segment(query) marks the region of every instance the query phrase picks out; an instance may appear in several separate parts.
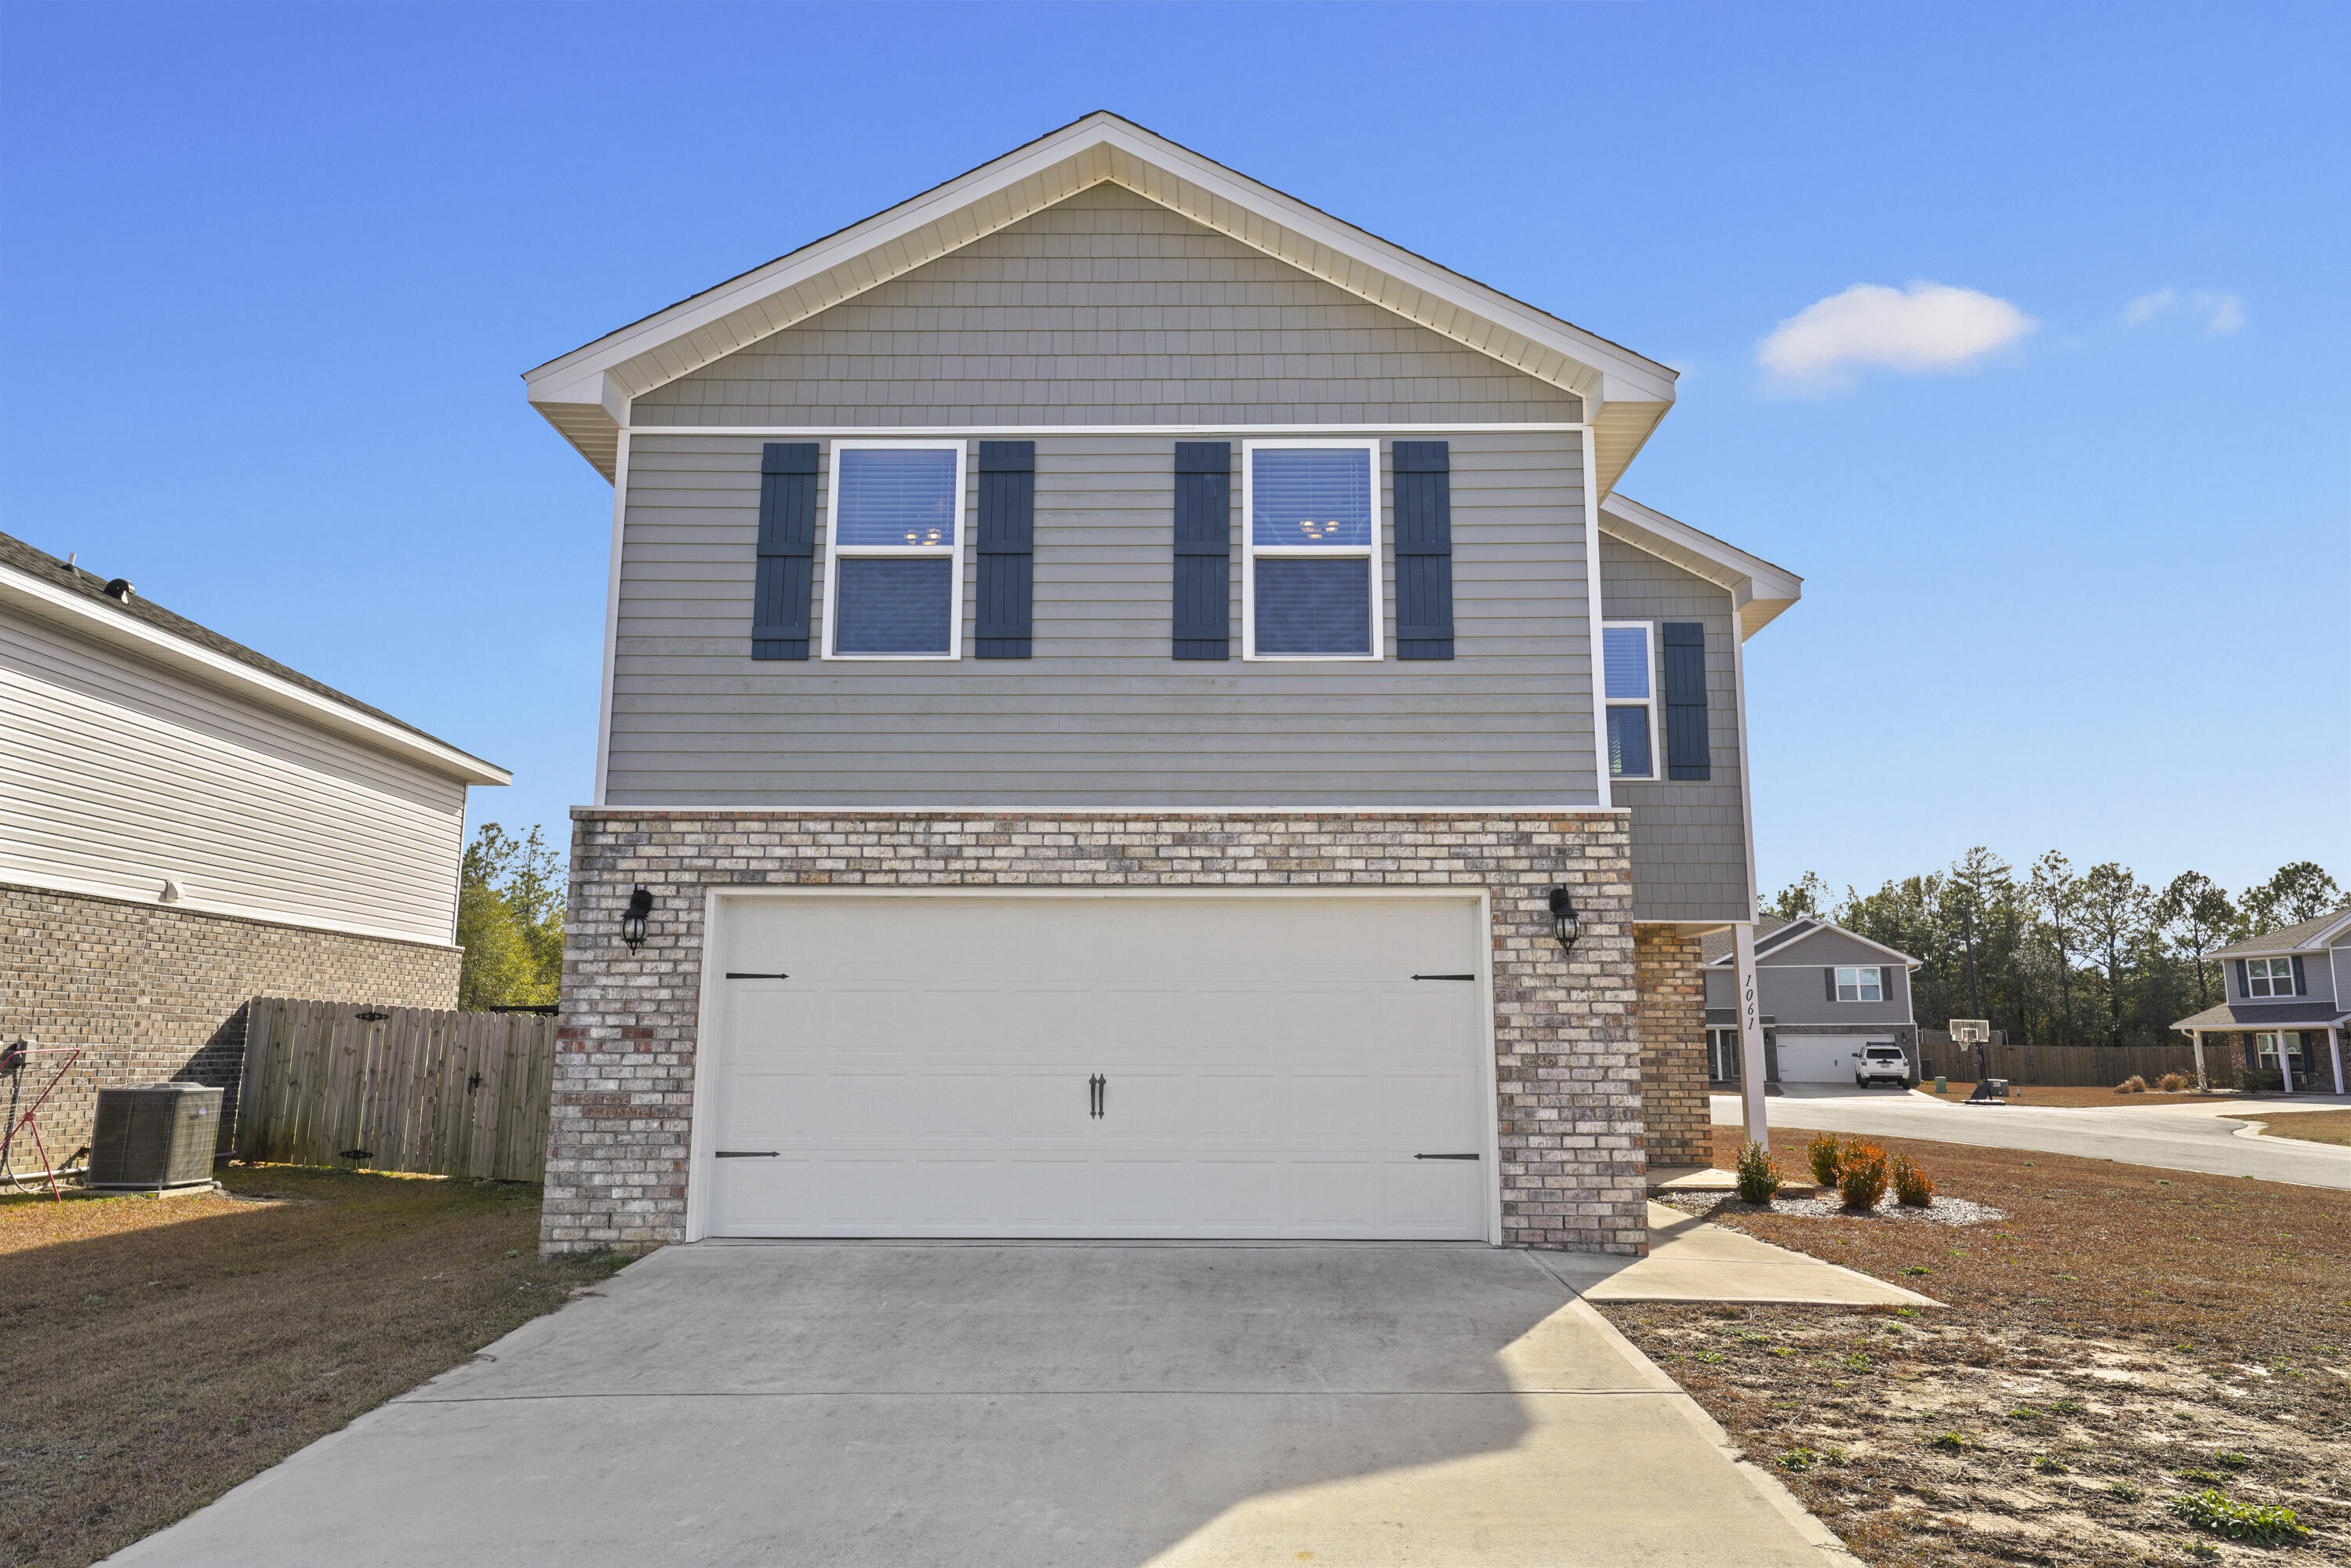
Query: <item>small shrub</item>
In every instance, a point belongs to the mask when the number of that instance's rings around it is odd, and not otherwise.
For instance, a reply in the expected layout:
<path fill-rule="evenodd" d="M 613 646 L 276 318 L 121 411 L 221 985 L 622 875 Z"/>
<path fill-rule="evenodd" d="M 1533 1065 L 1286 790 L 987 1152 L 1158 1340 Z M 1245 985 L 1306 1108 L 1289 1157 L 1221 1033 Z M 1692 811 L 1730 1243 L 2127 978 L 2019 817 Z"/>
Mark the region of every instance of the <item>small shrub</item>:
<path fill-rule="evenodd" d="M 1904 1153 L 1896 1153 L 1893 1157 L 1890 1171 L 1892 1181 L 1899 1205 L 1913 1207 L 1929 1207 L 1933 1203 L 1934 1185 L 1930 1177 Z"/>
<path fill-rule="evenodd" d="M 2147 1092 L 2148 1086 L 2143 1075 L 2134 1074 L 2116 1086 L 2116 1092 L 2119 1094 L 2126 1094 Z"/>
<path fill-rule="evenodd" d="M 1846 1145 L 1841 1152 L 1842 1170 L 1838 1184 L 1845 1207 L 1861 1211 L 1875 1210 L 1886 1190 L 1888 1178 L 1886 1152 L 1875 1144 L 1856 1140 Z"/>
<path fill-rule="evenodd" d="M 2049 1456 L 2040 1456 L 2032 1460 L 2032 1468 L 2038 1472 L 2049 1474 L 2063 1474 L 2070 1472 L 2070 1467 L 2058 1458 Z"/>
<path fill-rule="evenodd" d="M 1780 1467 L 1792 1471 L 1800 1472 L 1811 1469 L 1820 1458 L 1813 1450 L 1800 1447 L 1790 1450 L 1779 1456 L 1777 1462 Z"/>
<path fill-rule="evenodd" d="M 1962 1432 L 1952 1430 L 1942 1433 L 1930 1440 L 1929 1447 L 1949 1451 L 1959 1451 L 1974 1447 L 1973 1441 Z"/>
<path fill-rule="evenodd" d="M 1840 1183 L 1844 1146 L 1835 1134 L 1822 1133 L 1810 1139 L 1806 1148 L 1807 1160 L 1816 1183 L 1824 1187 L 1837 1187 Z"/>
<path fill-rule="evenodd" d="M 2162 1074 L 2158 1082 L 2158 1088 L 2166 1092 L 2183 1092 L 2193 1087 L 2193 1081 L 2186 1074 L 2175 1071 Z"/>
<path fill-rule="evenodd" d="M 2144 1489 L 2126 1481 L 2115 1481 L 2106 1488 L 2108 1494 L 2123 1501 L 2142 1501 L 2146 1494 Z"/>
<path fill-rule="evenodd" d="M 2214 1455 L 2215 1462 L 2227 1469 L 2241 1469 L 2248 1467 L 2252 1461 L 2244 1454 L 2231 1451 L 2220 1451 Z"/>
<path fill-rule="evenodd" d="M 1919 1265 L 1910 1265 L 1905 1267 L 1902 1271 L 1906 1276 L 1926 1276 L 1932 1274 L 1932 1270 L 1927 1266 Z"/>
<path fill-rule="evenodd" d="M 2165 1507 L 2177 1518 L 2230 1539 L 2265 1545 L 2290 1545 L 2307 1540 L 2311 1531 L 2300 1525 L 2294 1511 L 2282 1506 L 2248 1504 L 2232 1501 L 2216 1489 L 2210 1488 L 2168 1500 Z"/>
<path fill-rule="evenodd" d="M 1750 1142 L 1740 1150 L 1736 1166 L 1738 1195 L 1743 1201 L 1758 1205 L 1770 1203 L 1782 1184 L 1783 1179 L 1766 1145 L 1759 1142 Z"/>
<path fill-rule="evenodd" d="M 2049 1407 L 2051 1413 L 2064 1416 L 2077 1416 L 2084 1413 L 2085 1407 L 2081 1402 L 2071 1399 L 2062 1399 L 2053 1403 Z"/>

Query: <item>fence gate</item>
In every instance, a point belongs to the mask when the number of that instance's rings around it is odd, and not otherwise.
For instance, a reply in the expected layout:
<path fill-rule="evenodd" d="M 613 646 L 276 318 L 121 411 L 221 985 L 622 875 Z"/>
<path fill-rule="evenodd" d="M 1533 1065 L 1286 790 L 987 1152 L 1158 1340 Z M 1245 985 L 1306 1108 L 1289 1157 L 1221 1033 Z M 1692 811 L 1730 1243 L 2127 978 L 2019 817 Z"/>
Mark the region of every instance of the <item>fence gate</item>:
<path fill-rule="evenodd" d="M 541 1015 L 475 1013 L 257 997 L 250 1004 L 234 1145 L 240 1159 L 320 1166 L 358 1165 L 388 1171 L 529 1181 L 543 1179 L 557 1019 Z"/>

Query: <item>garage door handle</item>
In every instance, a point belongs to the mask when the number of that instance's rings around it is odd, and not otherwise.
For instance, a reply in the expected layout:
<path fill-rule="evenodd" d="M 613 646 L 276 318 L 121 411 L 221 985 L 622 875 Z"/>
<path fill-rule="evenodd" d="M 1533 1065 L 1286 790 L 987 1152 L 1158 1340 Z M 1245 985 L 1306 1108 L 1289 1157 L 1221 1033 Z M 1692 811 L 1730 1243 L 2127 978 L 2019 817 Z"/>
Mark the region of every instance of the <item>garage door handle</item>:
<path fill-rule="evenodd" d="M 1454 1154 L 1416 1154 L 1413 1157 L 1416 1160 L 1437 1160 L 1477 1161 L 1482 1157 L 1477 1153 L 1456 1153 Z"/>
<path fill-rule="evenodd" d="M 1416 974 L 1410 977 L 1415 981 L 1431 980 L 1439 981 L 1475 981 L 1478 977 L 1474 974 Z"/>
<path fill-rule="evenodd" d="M 719 1150 L 715 1152 L 716 1158 L 778 1157 L 779 1151 L 770 1150 L 765 1151 Z"/>
<path fill-rule="evenodd" d="M 1090 1116 L 1096 1119 L 1102 1117 L 1105 1110 L 1106 1092 L 1106 1076 L 1095 1073 L 1089 1078 Z"/>

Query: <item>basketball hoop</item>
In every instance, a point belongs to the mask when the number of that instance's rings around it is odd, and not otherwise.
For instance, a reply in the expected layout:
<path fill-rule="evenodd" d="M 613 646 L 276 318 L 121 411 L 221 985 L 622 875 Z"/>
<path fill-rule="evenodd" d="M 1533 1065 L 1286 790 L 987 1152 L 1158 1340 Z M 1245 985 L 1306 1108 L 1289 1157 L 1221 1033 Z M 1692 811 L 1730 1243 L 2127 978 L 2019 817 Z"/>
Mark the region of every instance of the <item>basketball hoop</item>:
<path fill-rule="evenodd" d="M 1991 1036 L 1990 1021 L 1981 1019 L 1949 1019 L 1949 1031 L 1954 1044 L 1983 1044 L 1989 1042 Z"/>

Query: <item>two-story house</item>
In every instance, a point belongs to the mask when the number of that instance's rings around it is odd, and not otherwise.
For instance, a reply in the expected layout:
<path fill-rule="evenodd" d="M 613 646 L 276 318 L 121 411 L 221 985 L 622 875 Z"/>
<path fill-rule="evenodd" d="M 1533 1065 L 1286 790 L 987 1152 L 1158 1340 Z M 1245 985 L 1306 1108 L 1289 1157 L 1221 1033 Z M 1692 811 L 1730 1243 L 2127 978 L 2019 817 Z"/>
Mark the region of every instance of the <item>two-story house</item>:
<path fill-rule="evenodd" d="M 1675 395 L 1668 369 L 1103 112 L 528 371 L 529 400 L 615 487 L 596 802 L 580 809 L 544 1239 L 554 1251 L 726 1236 L 1434 1237 L 1637 1252 L 1648 1165 L 1703 1162 L 1708 1148 L 1700 936 L 1754 915 L 1740 645 L 1799 595 L 1797 578 L 1614 490 Z"/>
<path fill-rule="evenodd" d="M 2208 1045 L 2230 1051 L 2235 1076 L 2252 1085 L 2346 1092 L 2341 1037 L 2351 1011 L 2351 905 L 2324 915 L 2218 948 L 2206 956 L 2219 965 L 2226 995 L 2222 1002 L 2172 1025 L 2194 1044 L 2199 1082 L 2206 1078 Z"/>
<path fill-rule="evenodd" d="M 1914 1077 L 1920 1069 L 1909 976 L 1920 961 L 1815 915 L 1795 918 L 1767 915 L 1754 922 L 1754 961 L 1768 1082 L 1845 1083 L 1854 1081 L 1856 1054 L 1869 1044 L 1896 1044 L 1909 1061 Z M 1716 1083 L 1734 1084 L 1741 1079 L 1734 944 L 1727 928 L 1703 938 L 1709 1079 Z"/>
<path fill-rule="evenodd" d="M 261 994 L 436 1008 L 455 1007 L 462 953 L 455 939 L 468 787 L 507 784 L 510 774 L 166 608 L 123 577 L 109 578 L 0 534 L 0 1040 L 28 1038 L 55 1054 L 32 1057 L 7 1088 L 21 1110 L 61 1065 L 71 1066 L 40 1112 L 43 1144 L 58 1158 L 89 1139 L 99 1087 L 177 1078 L 235 1088 L 243 1063 L 246 1002 Z M 18 1138 L 11 1157 L 20 1176 L 37 1156 L 32 1139 Z"/>

